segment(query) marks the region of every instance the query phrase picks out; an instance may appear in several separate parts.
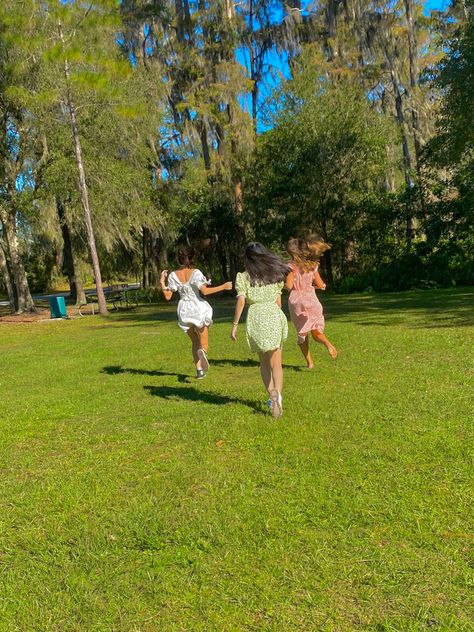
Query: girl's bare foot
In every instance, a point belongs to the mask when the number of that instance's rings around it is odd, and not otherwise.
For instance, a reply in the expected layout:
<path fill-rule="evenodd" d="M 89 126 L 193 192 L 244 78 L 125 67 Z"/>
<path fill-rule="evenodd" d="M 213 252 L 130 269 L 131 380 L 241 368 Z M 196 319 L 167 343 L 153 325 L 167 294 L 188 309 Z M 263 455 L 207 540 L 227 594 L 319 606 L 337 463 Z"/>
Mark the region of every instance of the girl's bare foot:
<path fill-rule="evenodd" d="M 312 369 L 314 368 L 314 364 L 309 350 L 308 337 L 306 336 L 307 337 L 303 340 L 301 342 L 299 338 L 298 345 L 305 359 L 307 367 L 307 369 Z"/>
<path fill-rule="evenodd" d="M 329 345 L 327 348 L 330 355 L 332 359 L 336 359 L 338 353 L 336 349 L 333 345 Z"/>

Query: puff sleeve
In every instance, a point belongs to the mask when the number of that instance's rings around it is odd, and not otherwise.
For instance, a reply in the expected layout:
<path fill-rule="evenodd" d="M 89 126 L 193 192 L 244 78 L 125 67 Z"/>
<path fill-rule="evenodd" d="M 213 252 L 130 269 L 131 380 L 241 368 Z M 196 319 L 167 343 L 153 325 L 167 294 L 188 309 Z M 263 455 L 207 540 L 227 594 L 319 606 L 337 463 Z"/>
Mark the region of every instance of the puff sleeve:
<path fill-rule="evenodd" d="M 248 290 L 248 277 L 246 273 L 239 272 L 236 277 L 235 286 L 237 296 L 242 296 L 246 297 Z"/>
<path fill-rule="evenodd" d="M 210 280 L 207 279 L 203 273 L 199 269 L 195 269 L 190 280 L 190 285 L 194 287 L 195 289 L 199 290 L 200 287 L 204 285 L 210 285 Z"/>
<path fill-rule="evenodd" d="M 176 292 L 178 288 L 178 284 L 176 276 L 173 272 L 169 274 L 167 281 L 167 289 L 173 292 Z"/>

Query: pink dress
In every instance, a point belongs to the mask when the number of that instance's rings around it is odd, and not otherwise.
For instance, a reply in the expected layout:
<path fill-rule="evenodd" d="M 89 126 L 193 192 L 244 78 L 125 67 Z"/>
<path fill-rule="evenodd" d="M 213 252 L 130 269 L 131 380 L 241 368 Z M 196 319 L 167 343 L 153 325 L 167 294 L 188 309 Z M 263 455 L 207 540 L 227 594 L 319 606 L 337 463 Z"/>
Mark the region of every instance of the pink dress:
<path fill-rule="evenodd" d="M 288 303 L 291 319 L 297 331 L 299 344 L 303 343 L 309 332 L 313 330 L 323 333 L 325 324 L 322 306 L 316 295 L 315 289 L 313 285 L 313 278 L 314 270 L 305 273 L 301 272 L 295 264 L 289 263 L 290 267 L 294 275 L 294 283 L 289 295 Z"/>

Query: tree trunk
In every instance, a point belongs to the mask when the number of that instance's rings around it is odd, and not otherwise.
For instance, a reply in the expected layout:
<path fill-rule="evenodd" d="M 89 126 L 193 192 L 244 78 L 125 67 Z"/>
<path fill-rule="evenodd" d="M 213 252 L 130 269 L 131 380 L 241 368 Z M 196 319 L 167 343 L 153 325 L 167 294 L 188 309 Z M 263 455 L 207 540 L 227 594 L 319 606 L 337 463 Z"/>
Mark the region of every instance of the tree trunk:
<path fill-rule="evenodd" d="M 224 0 L 225 12 L 226 16 L 228 20 L 232 20 L 235 16 L 234 0 Z"/>
<path fill-rule="evenodd" d="M 242 235 L 245 240 L 246 227 L 243 220 L 243 199 L 242 180 L 239 174 L 234 183 L 235 207 L 235 211 L 237 216 L 237 220 L 239 225 L 239 230 L 242 229 L 243 233 Z"/>
<path fill-rule="evenodd" d="M 66 79 L 67 89 L 66 99 L 70 120 L 71 129 L 75 158 L 79 176 L 79 187 L 83 209 L 87 238 L 93 269 L 98 300 L 99 312 L 102 316 L 108 313 L 102 281 L 99 259 L 97 251 L 89 203 L 88 191 L 82 154 L 82 150 L 78 130 L 75 105 L 70 87 L 70 73 L 69 64 L 66 58 L 64 62 L 64 74 Z M 64 42 L 61 24 L 59 24 L 58 29 L 61 42 Z"/>
<path fill-rule="evenodd" d="M 237 253 L 231 250 L 229 254 L 229 259 L 230 277 L 232 281 L 235 281 L 237 273 L 238 273 L 241 268 L 239 260 L 240 258 Z"/>
<path fill-rule="evenodd" d="M 5 254 L 2 243 L 0 241 L 0 272 L 2 276 L 4 286 L 6 290 L 12 313 L 16 312 L 15 311 L 15 296 L 13 287 L 11 281 L 10 274 Z"/>
<path fill-rule="evenodd" d="M 206 170 L 210 172 L 211 166 L 211 156 L 209 146 L 207 130 L 205 121 L 198 118 L 197 125 L 199 133 L 205 166 Z"/>
<path fill-rule="evenodd" d="M 157 289 L 159 286 L 160 273 L 160 269 L 158 255 L 158 240 L 155 235 L 152 235 L 151 244 L 150 272 L 150 284 L 152 287 Z"/>
<path fill-rule="evenodd" d="M 185 33 L 184 20 L 184 9 L 183 5 L 182 0 L 175 0 L 176 27 L 177 38 L 180 43 L 184 41 L 185 37 L 184 38 Z"/>
<path fill-rule="evenodd" d="M 412 177 L 412 162 L 406 130 L 401 93 L 400 92 L 399 86 L 394 74 L 392 72 L 392 84 L 394 92 L 397 121 L 399 125 L 401 135 L 403 156 L 404 174 L 406 185 L 411 189 L 414 185 Z"/>
<path fill-rule="evenodd" d="M 254 132 L 256 135 L 257 129 L 257 111 L 259 87 L 257 78 L 257 74 L 254 43 L 254 23 L 253 0 L 250 0 L 249 7 L 249 26 L 250 36 L 249 47 L 250 61 L 251 79 L 253 82 L 251 94 L 252 119 Z"/>
<path fill-rule="evenodd" d="M 160 272 L 168 267 L 168 255 L 166 246 L 164 238 L 158 236 L 155 240 L 154 247 L 154 255 L 156 263 L 156 269 L 157 267 L 156 276 L 155 287 L 159 287 Z"/>
<path fill-rule="evenodd" d="M 324 254 L 322 260 L 324 267 L 326 275 L 326 279 L 327 283 L 330 287 L 333 285 L 334 277 L 333 270 L 332 255 L 331 250 L 327 250 Z M 324 241 L 329 241 L 328 237 L 327 224 L 327 219 L 323 216 L 321 225 L 323 234 Z"/>
<path fill-rule="evenodd" d="M 9 258 L 10 266 L 15 289 L 15 311 L 18 313 L 36 311 L 35 306 L 30 291 L 28 282 L 22 260 L 16 230 L 16 214 L 13 210 L 9 212 L 1 211 L 1 219 L 3 226 L 3 232 Z"/>
<path fill-rule="evenodd" d="M 252 118 L 254 134 L 258 133 L 257 132 L 257 118 L 258 100 L 258 96 L 259 88 L 257 80 L 254 77 L 254 81 L 251 93 L 252 111 Z"/>
<path fill-rule="evenodd" d="M 160 280 L 160 272 L 167 267 L 168 263 L 167 258 L 167 252 L 163 240 L 154 232 L 144 225 L 142 228 L 142 245 L 143 267 L 143 287 L 151 287 L 158 288 Z"/>
<path fill-rule="evenodd" d="M 64 205 L 58 197 L 56 203 L 57 211 L 63 239 L 64 266 L 68 277 L 68 281 L 70 289 L 70 299 L 77 305 L 82 305 L 86 303 L 86 298 L 83 280 L 80 271 L 79 261 L 74 248 L 70 231 L 66 216 Z"/>
<path fill-rule="evenodd" d="M 392 64 L 391 69 L 391 77 L 394 94 L 397 119 L 400 129 L 402 141 L 403 160 L 405 181 L 407 186 L 407 192 L 410 193 L 414 186 L 412 175 L 412 161 L 406 131 L 402 100 L 397 76 Z M 411 200 L 408 198 L 406 206 L 406 233 L 407 247 L 410 248 L 414 233 L 414 226 L 413 215 L 410 208 Z"/>
<path fill-rule="evenodd" d="M 386 151 L 388 158 L 388 163 L 384 178 L 385 182 L 385 189 L 387 192 L 394 193 L 396 189 L 395 183 L 394 172 L 392 165 L 396 164 L 393 154 L 393 145 L 391 141 L 386 144 Z M 381 100 L 381 105 L 384 115 L 387 115 L 387 93 L 385 88 L 382 93 Z"/>
<path fill-rule="evenodd" d="M 228 266 L 226 253 L 224 247 L 223 249 L 222 241 L 216 232 L 216 251 L 217 257 L 219 261 L 220 266 L 223 280 L 229 279 L 228 272 Z"/>
<path fill-rule="evenodd" d="M 150 230 L 146 226 L 142 226 L 142 284 L 143 288 L 148 288 L 150 285 L 150 271 L 149 267 L 150 257 Z"/>
<path fill-rule="evenodd" d="M 103 287 L 99 259 L 97 251 L 89 203 L 87 186 L 85 178 L 85 173 L 83 164 L 82 153 L 78 132 L 74 106 L 70 93 L 68 96 L 68 103 L 71 120 L 71 127 L 73 139 L 76 162 L 79 174 L 79 184 L 88 244 L 92 263 L 98 300 L 99 312 L 102 315 L 106 315 L 108 311 Z"/>
<path fill-rule="evenodd" d="M 421 154 L 421 134 L 416 103 L 416 90 L 418 83 L 418 55 L 413 12 L 414 14 L 413 0 L 404 0 L 406 15 L 408 39 L 409 61 L 410 91 L 409 98 L 412 120 L 414 144 L 416 161 L 418 166 Z"/>

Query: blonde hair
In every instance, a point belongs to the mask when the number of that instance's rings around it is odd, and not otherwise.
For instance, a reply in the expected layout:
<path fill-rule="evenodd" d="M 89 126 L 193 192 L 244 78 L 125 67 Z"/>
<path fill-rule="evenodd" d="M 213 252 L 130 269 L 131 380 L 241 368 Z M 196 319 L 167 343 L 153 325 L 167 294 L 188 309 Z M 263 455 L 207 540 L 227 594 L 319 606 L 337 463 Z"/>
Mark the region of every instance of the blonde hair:
<path fill-rule="evenodd" d="M 332 247 L 316 234 L 310 234 L 305 238 L 294 238 L 290 239 L 287 245 L 287 251 L 294 262 L 301 272 L 305 273 L 315 269 L 319 262 L 322 255 Z"/>

